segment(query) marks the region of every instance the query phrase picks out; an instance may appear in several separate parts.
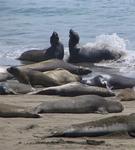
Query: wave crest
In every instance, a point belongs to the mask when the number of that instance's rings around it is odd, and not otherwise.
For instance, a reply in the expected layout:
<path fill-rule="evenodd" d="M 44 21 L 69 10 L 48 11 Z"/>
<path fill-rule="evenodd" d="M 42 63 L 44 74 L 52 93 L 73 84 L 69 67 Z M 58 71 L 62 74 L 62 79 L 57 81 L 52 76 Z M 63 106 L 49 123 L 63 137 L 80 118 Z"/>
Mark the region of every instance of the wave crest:
<path fill-rule="evenodd" d="M 95 42 L 92 43 L 90 42 L 84 45 L 84 47 L 87 47 L 101 50 L 106 49 L 110 50 L 111 51 L 119 51 L 117 52 L 121 51 L 126 52 L 126 40 L 125 40 L 117 35 L 116 33 L 111 34 L 113 35 L 108 35 L 104 34 L 97 36 Z"/>

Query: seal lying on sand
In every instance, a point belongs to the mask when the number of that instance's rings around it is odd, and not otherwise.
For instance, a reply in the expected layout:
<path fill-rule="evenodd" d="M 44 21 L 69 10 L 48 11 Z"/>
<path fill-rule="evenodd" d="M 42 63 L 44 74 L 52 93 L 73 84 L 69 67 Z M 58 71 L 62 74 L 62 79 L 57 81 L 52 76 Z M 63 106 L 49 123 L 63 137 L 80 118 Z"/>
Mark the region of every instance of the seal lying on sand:
<path fill-rule="evenodd" d="M 123 55 L 122 52 L 111 51 L 108 49 L 107 48 L 103 49 L 98 49 L 86 47 L 83 46 L 82 48 L 79 44 L 79 38 L 80 40 L 78 33 L 73 31 L 72 28 L 69 33 L 69 50 L 70 56 L 68 61 L 71 62 L 93 62 L 91 63 L 99 62 L 103 60 L 116 60 L 118 59 Z"/>
<path fill-rule="evenodd" d="M 79 76 L 75 75 L 74 75 L 66 70 L 61 69 L 57 70 L 59 69 L 55 70 L 42 73 L 44 72 L 42 72 L 29 69 L 23 71 L 15 67 L 11 67 L 6 70 L 13 75 L 19 82 L 32 85 L 32 86 L 35 85 L 41 85 L 45 87 L 54 86 L 65 84 L 71 82 L 79 81 L 82 79 Z"/>
<path fill-rule="evenodd" d="M 115 116 L 109 117 L 102 119 L 101 119 L 94 121 L 78 124 L 73 125 L 64 129 L 60 131 L 55 131 L 49 136 L 47 137 L 81 137 L 85 136 L 92 137 L 103 136 L 114 133 L 119 133 L 119 134 L 127 131 L 130 136 L 135 137 L 135 114 L 129 114 L 131 115 Z"/>
<path fill-rule="evenodd" d="M 51 37 L 50 36 L 50 41 L 51 47 L 47 48 L 49 49 L 39 50 L 33 50 L 27 51 L 22 54 L 21 55 L 18 59 L 20 60 L 31 61 L 37 62 L 46 60 L 54 58 L 61 59 L 63 59 L 64 55 L 64 48 L 63 44 L 59 41 L 59 37 L 57 33 L 55 32 L 54 31 Z"/>
<path fill-rule="evenodd" d="M 29 69 L 31 69 L 44 72 L 44 71 L 48 71 L 53 70 L 59 68 L 60 68 L 70 71 L 70 72 L 75 74 L 82 75 L 87 74 L 92 72 L 89 68 L 85 67 L 78 66 L 62 61 L 64 60 L 54 59 L 50 59 L 52 60 L 43 61 L 41 62 L 28 65 L 21 66 L 17 67 L 22 70 Z"/>
<path fill-rule="evenodd" d="M 112 89 L 118 89 L 131 88 L 135 86 L 135 79 L 133 78 L 126 77 L 119 75 L 114 74 L 110 75 L 99 75 L 87 81 L 82 81 L 82 82 L 87 84 L 90 85 L 98 86 L 103 87 L 108 87 Z"/>
<path fill-rule="evenodd" d="M 122 92 L 121 90 L 117 96 L 119 98 L 120 98 L 121 101 L 134 101 L 135 99 L 135 93 L 134 89 L 123 89 Z"/>
<path fill-rule="evenodd" d="M 69 83 L 64 85 L 52 87 L 46 88 L 39 90 L 29 93 L 30 94 L 34 94 L 49 95 L 53 95 L 68 96 L 73 96 L 86 95 L 90 95 L 88 94 L 92 95 L 93 94 L 106 97 L 107 96 L 114 96 L 115 94 L 109 91 L 105 88 L 96 87 L 92 86 L 88 86 L 88 85 L 77 82 L 71 82 L 73 83 Z"/>
<path fill-rule="evenodd" d="M 70 98 L 71 97 L 66 98 L 62 100 L 52 101 L 47 101 L 42 103 L 34 109 L 34 112 L 37 113 L 92 113 L 96 112 L 103 113 L 117 113 L 122 111 L 123 109 L 123 107 L 121 103 L 116 101 L 105 100 L 104 98 L 99 96 L 93 95 L 86 95 L 84 96 L 78 96 Z"/>
<path fill-rule="evenodd" d="M 0 117 L 10 118 L 13 117 L 17 117 L 32 118 L 38 118 L 41 116 L 37 114 L 32 112 L 25 111 L 23 107 L 21 107 L 13 105 L 5 104 L 1 103 L 0 106 Z"/>
<path fill-rule="evenodd" d="M 20 83 L 16 80 L 8 80 L 8 81 L 0 83 L 0 95 L 5 95 L 10 94 L 8 95 L 21 94 L 25 94 L 33 91 L 34 89 L 29 85 L 24 84 Z"/>
<path fill-rule="evenodd" d="M 4 72 L 0 72 L 0 82 L 2 82 L 13 78 L 13 76 L 6 71 L 3 73 Z"/>

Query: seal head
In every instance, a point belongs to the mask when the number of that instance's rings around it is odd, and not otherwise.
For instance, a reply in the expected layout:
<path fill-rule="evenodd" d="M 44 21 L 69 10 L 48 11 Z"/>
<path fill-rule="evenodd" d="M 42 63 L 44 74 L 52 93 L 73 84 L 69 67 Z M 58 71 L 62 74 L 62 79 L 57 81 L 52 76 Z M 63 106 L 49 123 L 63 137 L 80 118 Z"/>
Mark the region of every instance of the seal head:
<path fill-rule="evenodd" d="M 50 42 L 51 46 L 56 46 L 59 42 L 59 38 L 58 33 L 54 31 L 51 36 L 50 38 Z"/>

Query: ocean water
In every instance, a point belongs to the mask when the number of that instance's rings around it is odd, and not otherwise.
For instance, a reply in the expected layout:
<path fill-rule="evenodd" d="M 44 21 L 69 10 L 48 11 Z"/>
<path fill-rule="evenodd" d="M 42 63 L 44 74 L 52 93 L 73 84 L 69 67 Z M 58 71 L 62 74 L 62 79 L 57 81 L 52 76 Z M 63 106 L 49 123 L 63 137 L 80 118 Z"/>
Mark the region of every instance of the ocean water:
<path fill-rule="evenodd" d="M 36 48 L 40 49 L 50 47 L 49 38 L 53 31 L 59 32 L 60 39 L 63 43 L 67 52 L 68 50 L 67 48 L 68 44 L 69 34 L 69 29 L 73 29 L 80 34 L 80 43 L 89 46 L 101 46 L 105 44 L 109 45 L 110 49 L 128 51 L 129 54 L 125 61 L 121 61 L 123 65 L 135 64 L 135 13 L 135 0 L 101 0 L 103 1 L 95 0 L 37 0 L 0 0 L 0 65 L 14 65 L 18 63 L 15 59 L 23 52 L 30 49 Z"/>

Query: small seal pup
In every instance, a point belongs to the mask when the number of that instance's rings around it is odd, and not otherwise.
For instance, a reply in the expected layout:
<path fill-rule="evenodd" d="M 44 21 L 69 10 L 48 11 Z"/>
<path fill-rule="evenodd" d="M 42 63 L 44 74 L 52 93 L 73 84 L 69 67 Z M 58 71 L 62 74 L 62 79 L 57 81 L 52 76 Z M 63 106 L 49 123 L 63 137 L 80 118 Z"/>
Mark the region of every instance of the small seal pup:
<path fill-rule="evenodd" d="M 122 52 L 110 51 L 110 50 L 106 48 L 102 49 L 98 49 L 92 48 L 81 46 L 79 45 L 79 41 L 80 39 L 79 34 L 71 29 L 70 28 L 69 35 L 69 52 L 70 54 L 69 59 L 68 61 L 73 63 L 84 62 L 89 62 L 94 63 L 99 62 L 103 60 L 116 60 L 118 59 L 123 55 Z"/>
<path fill-rule="evenodd" d="M 47 137 L 85 137 L 94 137 L 103 136 L 111 134 L 118 133 L 118 134 L 127 132 L 129 136 L 134 137 L 135 137 L 135 114 L 129 114 L 131 115 L 126 115 L 114 116 L 101 119 L 95 121 L 87 122 L 79 124 L 72 125 L 61 130 L 57 131 L 53 131 L 51 135 Z"/>
<path fill-rule="evenodd" d="M 110 91 L 105 88 L 90 86 L 89 86 L 85 84 L 83 84 L 79 82 L 70 82 L 72 83 L 63 84 L 65 85 L 51 87 L 42 89 L 41 90 L 37 90 L 33 92 L 27 93 L 33 95 L 37 94 L 42 95 L 53 95 L 68 96 L 72 96 L 87 95 L 97 95 L 105 97 L 114 96 L 116 95 L 114 93 Z"/>
<path fill-rule="evenodd" d="M 16 117 L 31 118 L 39 118 L 40 116 L 40 115 L 33 112 L 27 111 L 22 107 L 17 106 L 13 105 L 5 104 L 4 103 L 0 103 L 0 117 L 8 118 L 12 118 L 12 117 L 16 118 Z"/>
<path fill-rule="evenodd" d="M 55 70 L 53 69 L 61 68 L 67 70 L 72 73 L 80 75 L 83 75 L 88 74 L 92 72 L 88 67 L 77 66 L 63 61 L 64 60 L 54 59 L 49 59 L 51 60 L 43 61 L 41 62 L 28 65 L 20 66 L 16 67 L 22 70 L 29 69 L 31 69 L 43 72 L 46 71 Z"/>
<path fill-rule="evenodd" d="M 61 59 L 63 59 L 64 55 L 64 48 L 63 44 L 59 41 L 59 38 L 58 33 L 54 32 L 53 33 L 51 37 L 50 36 L 50 41 L 51 47 L 47 48 L 49 49 L 39 50 L 30 50 L 23 53 L 21 55 L 18 59 L 21 60 L 29 61 L 38 62 L 54 58 Z"/>
<path fill-rule="evenodd" d="M 102 113 L 118 113 L 122 111 L 123 111 L 123 107 L 121 103 L 116 101 L 107 100 L 102 97 L 95 95 L 84 95 L 82 96 L 70 97 L 66 97 L 62 100 L 51 101 L 47 101 L 42 103 L 36 107 L 35 107 L 33 111 L 36 113 L 97 113 L 95 112 Z"/>
<path fill-rule="evenodd" d="M 82 80 L 80 79 L 82 78 L 76 75 L 74 75 L 66 70 L 61 69 L 51 70 L 53 71 L 42 72 L 29 69 L 23 71 L 15 67 L 11 67 L 6 70 L 13 75 L 19 82 L 32 85 L 32 86 L 37 85 L 41 85 L 45 87 L 54 86 L 65 84 L 71 82 L 78 81 Z"/>
<path fill-rule="evenodd" d="M 95 77 L 87 81 L 81 81 L 84 83 L 90 85 L 98 86 L 102 87 L 106 87 L 112 89 L 120 89 L 131 88 L 135 86 L 135 79 L 133 78 L 125 77 L 121 75 L 112 74 L 110 75 L 98 75 Z"/>

